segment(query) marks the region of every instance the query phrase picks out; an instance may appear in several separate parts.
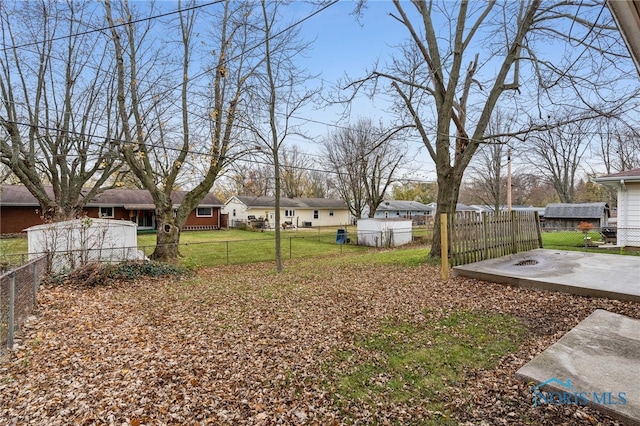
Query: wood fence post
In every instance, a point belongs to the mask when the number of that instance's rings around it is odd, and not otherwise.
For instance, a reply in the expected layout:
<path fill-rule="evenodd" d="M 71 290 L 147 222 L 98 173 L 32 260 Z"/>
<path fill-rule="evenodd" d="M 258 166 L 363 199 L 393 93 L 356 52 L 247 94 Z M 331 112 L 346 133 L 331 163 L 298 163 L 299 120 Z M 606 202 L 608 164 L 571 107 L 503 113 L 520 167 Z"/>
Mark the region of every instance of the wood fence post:
<path fill-rule="evenodd" d="M 449 276 L 448 245 L 448 234 L 447 213 L 440 213 L 440 223 L 441 245 L 441 271 L 443 280 L 448 280 Z"/>
<path fill-rule="evenodd" d="M 481 212 L 482 222 L 483 230 L 482 228 L 483 238 L 483 258 L 480 260 L 485 260 L 489 259 L 489 250 L 488 245 L 489 247 L 488 241 L 489 237 L 488 232 L 488 216 L 487 212 Z"/>
<path fill-rule="evenodd" d="M 510 224 L 511 250 L 512 254 L 516 254 L 518 252 L 516 235 L 517 229 L 516 217 L 516 213 L 513 209 L 510 212 L 510 219 L 509 217 Z"/>
<path fill-rule="evenodd" d="M 541 231 L 540 220 L 538 211 L 534 211 L 535 224 L 536 228 L 539 246 L 539 248 L 543 248 L 543 242 L 541 234 Z"/>

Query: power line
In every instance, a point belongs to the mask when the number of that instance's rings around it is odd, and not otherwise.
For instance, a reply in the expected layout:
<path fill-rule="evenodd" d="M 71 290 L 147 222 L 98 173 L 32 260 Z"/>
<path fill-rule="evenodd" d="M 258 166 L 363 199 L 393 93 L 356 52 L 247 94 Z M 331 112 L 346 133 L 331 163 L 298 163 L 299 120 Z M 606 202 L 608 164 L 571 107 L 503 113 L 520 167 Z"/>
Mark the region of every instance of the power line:
<path fill-rule="evenodd" d="M 285 28 L 270 36 L 266 40 L 261 40 L 252 46 L 244 50 L 240 53 L 223 61 L 223 65 L 227 64 L 256 49 L 264 44 L 267 40 L 271 40 L 283 34 L 308 20 L 332 6 L 338 3 L 339 0 L 335 0 L 324 5 L 320 8 L 300 19 L 292 23 Z M 216 4 L 224 0 L 217 0 L 217 1 L 166 13 L 111 26 L 70 35 L 63 36 L 48 40 L 53 41 L 106 30 L 134 23 L 138 23 L 167 16 Z M 201 72 L 160 93 L 160 95 L 165 95 L 175 90 L 181 86 L 186 82 L 191 82 L 211 72 L 210 67 Z M 46 42 L 47 41 L 40 41 L 16 46 L 3 48 L 3 50 L 24 48 Z M 86 64 L 90 67 L 98 71 L 104 72 L 113 76 L 116 74 L 99 67 Z M 10 101 L 8 102 L 18 105 L 26 106 L 27 104 Z M 67 61 L 63 59 L 54 57 L 55 60 Z M 327 125 L 332 125 L 328 123 L 316 122 Z M 299 118 L 298 119 L 312 121 L 309 119 Z M 199 116 L 201 119 L 206 117 Z M 199 108 L 206 108 L 201 106 Z"/>
<path fill-rule="evenodd" d="M 15 46 L 7 46 L 3 44 L 2 51 L 20 49 L 33 46 L 62 40 L 86 35 L 98 32 L 103 32 L 111 29 L 153 20 L 189 11 L 203 8 L 220 3 L 225 0 L 217 0 L 212 2 L 202 4 L 182 9 L 179 9 L 161 14 L 126 22 L 109 26 L 98 28 L 64 36 L 55 37 L 48 39 L 23 44 Z"/>
<path fill-rule="evenodd" d="M 86 138 L 98 138 L 102 139 L 107 143 L 114 145 L 120 144 L 141 145 L 145 143 L 127 141 L 120 139 L 109 138 L 102 136 L 84 134 L 80 132 L 68 131 L 64 131 L 66 133 Z M 184 150 L 180 148 L 150 144 L 147 143 L 146 145 L 153 148 L 159 148 L 168 151 L 185 152 L 188 154 L 208 158 L 218 158 L 209 152 L 198 151 L 190 149 Z M 346 173 L 335 170 L 313 167 L 288 165 L 290 166 L 280 166 L 299 170 L 344 176 Z M 248 163 L 272 166 L 274 165 L 266 160 L 262 160 L 255 158 L 249 159 L 241 157 L 237 157 L 232 160 Z M 27 123 L 11 121 L 6 122 L 23 126 L 36 127 L 44 130 L 55 131 L 59 131 L 58 129 L 41 125 L 35 126 Z M 434 181 L 411 178 L 399 178 L 397 181 L 423 183 L 429 183 Z M 96 144 L 99 142 L 93 142 L 88 142 Z"/>

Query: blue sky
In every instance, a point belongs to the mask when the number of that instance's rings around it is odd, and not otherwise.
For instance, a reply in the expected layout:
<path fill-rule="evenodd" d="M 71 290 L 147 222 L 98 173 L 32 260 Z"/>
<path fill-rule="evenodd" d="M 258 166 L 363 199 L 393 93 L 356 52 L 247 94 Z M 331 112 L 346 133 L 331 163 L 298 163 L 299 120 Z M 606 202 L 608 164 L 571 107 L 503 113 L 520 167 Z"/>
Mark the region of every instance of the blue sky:
<path fill-rule="evenodd" d="M 388 14 L 396 10 L 390 0 L 369 0 L 363 14 L 358 18 L 353 15 L 355 1 L 343 0 L 302 23 L 300 27 L 302 39 L 313 43 L 309 50 L 298 58 L 300 67 L 308 69 L 309 74 L 318 75 L 318 79 L 309 81 L 311 87 L 323 85 L 325 89 L 336 88 L 337 82 L 345 77 L 345 73 L 353 78 L 364 77 L 378 59 L 382 65 L 390 59 L 394 52 L 394 48 L 407 37 L 407 29 Z M 384 110 L 388 105 L 381 96 L 373 100 L 361 95 L 352 106 L 350 118 L 339 120 L 343 108 L 339 106 L 325 107 L 319 110 L 310 106 L 295 115 L 302 117 L 301 126 L 311 140 L 293 135 L 287 143 L 297 145 L 307 153 L 317 155 L 319 151 L 319 140 L 338 126 L 346 126 L 361 116 L 371 117 L 375 122 L 381 120 L 389 123 L 391 116 Z M 421 141 L 411 140 L 408 144 L 415 158 L 402 172 L 415 179 L 434 180 L 434 166 Z M 491 61 L 491 54 L 486 48 L 499 49 L 499 45 L 489 45 L 494 41 L 486 34 L 487 38 L 479 37 L 477 44 L 467 50 L 480 53 L 480 61 L 490 61 L 481 65 L 483 69 L 480 78 L 490 78 L 496 71 Z M 318 5 L 300 1 L 288 6 L 282 27 L 304 18 L 317 9 Z M 536 52 L 556 61 L 566 49 L 580 51 L 576 47 L 561 43 L 545 45 Z M 162 3 L 162 10 L 174 10 L 178 5 L 177 1 L 168 0 Z M 437 29 L 444 36 L 448 35 L 447 21 L 440 22 L 442 27 Z M 522 71 L 523 79 L 533 79 L 531 69 Z M 524 84 L 522 98 L 534 96 Z M 406 11 L 411 12 L 413 8 L 407 4 Z M 479 2 L 473 7 L 480 7 L 485 3 Z M 578 31 L 572 27 L 567 30 Z M 576 32 L 575 37 L 582 37 Z"/>
<path fill-rule="evenodd" d="M 318 74 L 319 82 L 326 88 L 335 88 L 338 81 L 344 79 L 345 73 L 352 78 L 363 77 L 378 59 L 382 64 L 389 59 L 393 47 L 401 42 L 406 36 L 406 30 L 388 14 L 396 9 L 390 1 L 369 1 L 363 14 L 359 17 L 353 15 L 355 3 L 351 1 L 341 1 L 302 24 L 302 35 L 307 41 L 314 40 L 312 47 L 299 62 L 309 70 L 310 74 Z M 320 110 L 306 109 L 304 116 L 314 120 L 344 126 L 362 116 L 370 117 L 377 123 L 379 119 L 387 123 L 389 115 L 384 109 L 387 105 L 383 98 L 370 99 L 361 95 L 352 106 L 350 118 L 340 120 L 341 106 L 334 106 Z M 409 173 L 416 179 L 416 167 L 429 171 L 433 170 L 432 166 L 423 167 L 425 163 L 432 163 L 425 152 L 414 152 L 421 147 L 421 142 L 411 141 L 412 156 L 417 154 L 417 161 L 407 165 L 403 172 Z M 319 123 L 308 122 L 304 126 L 309 135 L 320 138 L 336 127 L 330 125 L 326 126 Z M 291 141 L 312 154 L 317 150 L 317 144 L 294 136 Z M 309 9 L 299 4 L 300 16 L 306 15 Z M 433 179 L 434 175 L 420 174 L 422 178 Z"/>
<path fill-rule="evenodd" d="M 324 80 L 332 82 L 343 75 L 345 71 L 352 73 L 361 73 L 379 57 L 387 52 L 390 41 L 394 41 L 394 34 L 390 29 L 393 20 L 387 14 L 394 6 L 389 2 L 383 1 L 371 2 L 362 17 L 358 20 L 352 14 L 354 6 L 354 2 L 344 1 L 331 7 L 303 24 L 303 36 L 309 39 L 315 38 L 313 49 L 309 54 L 310 58 L 309 63 L 310 67 L 314 67 L 321 73 Z"/>

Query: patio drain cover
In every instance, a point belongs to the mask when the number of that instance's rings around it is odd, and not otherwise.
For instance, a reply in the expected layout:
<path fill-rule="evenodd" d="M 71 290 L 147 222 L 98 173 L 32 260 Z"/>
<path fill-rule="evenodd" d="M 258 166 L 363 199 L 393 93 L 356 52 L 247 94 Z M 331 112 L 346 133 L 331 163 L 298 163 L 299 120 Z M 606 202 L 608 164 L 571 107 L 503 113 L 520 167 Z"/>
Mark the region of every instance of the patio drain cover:
<path fill-rule="evenodd" d="M 531 259 L 525 259 L 516 263 L 515 266 L 528 266 L 537 265 L 539 262 L 537 260 Z"/>

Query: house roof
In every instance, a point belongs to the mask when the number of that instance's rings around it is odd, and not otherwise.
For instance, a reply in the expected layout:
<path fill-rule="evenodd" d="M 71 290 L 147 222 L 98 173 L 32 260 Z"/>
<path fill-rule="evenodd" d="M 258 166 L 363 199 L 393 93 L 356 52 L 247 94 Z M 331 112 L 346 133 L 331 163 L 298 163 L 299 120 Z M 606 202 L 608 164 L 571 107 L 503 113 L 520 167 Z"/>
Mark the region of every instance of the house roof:
<path fill-rule="evenodd" d="M 510 210 L 517 211 L 537 211 L 540 215 L 544 214 L 545 207 L 537 207 L 529 205 L 512 205 Z M 477 211 L 490 213 L 495 211 L 495 206 L 485 205 L 472 205 L 470 206 L 477 210 Z M 501 211 L 505 211 L 509 209 L 506 205 L 502 205 L 499 207 Z"/>
<path fill-rule="evenodd" d="M 292 198 L 282 197 L 280 200 L 280 205 L 282 208 L 319 209 L 323 208 L 327 209 L 348 209 L 347 205 L 343 200 L 326 198 Z M 236 196 L 231 198 L 235 198 L 244 204 L 249 208 L 274 208 L 275 204 L 275 197 Z"/>
<path fill-rule="evenodd" d="M 599 202 L 595 203 L 582 203 L 578 204 L 560 203 L 548 204 L 545 209 L 544 217 L 547 219 L 561 218 L 574 219 L 596 219 L 600 218 L 604 215 L 609 216 L 609 206 L 604 202 Z"/>
<path fill-rule="evenodd" d="M 130 189 L 118 188 L 116 189 L 108 189 L 98 195 L 93 199 L 87 203 L 87 207 L 98 207 L 102 206 L 119 207 L 124 207 L 128 209 L 151 209 L 155 208 L 151 195 L 148 190 L 138 189 Z M 37 200 L 24 185 L 2 185 L 0 188 L 0 205 L 5 206 L 40 206 Z M 212 194 L 208 193 L 199 204 L 199 207 L 222 207 L 222 202 Z M 183 201 L 187 191 L 173 191 L 171 197 L 173 204 L 178 205 Z M 51 187 L 44 187 L 49 197 L 53 197 L 53 191 Z M 84 194 L 90 190 L 87 189 L 82 191 Z"/>
<path fill-rule="evenodd" d="M 476 209 L 472 207 L 461 203 L 457 203 L 456 206 L 456 211 L 476 211 Z"/>
<path fill-rule="evenodd" d="M 634 170 L 629 170 L 597 177 L 595 181 L 606 185 L 609 184 L 614 184 L 618 183 L 622 181 L 627 182 L 640 182 L 640 169 L 632 169 Z"/>
<path fill-rule="evenodd" d="M 383 202 L 378 206 L 377 210 L 382 211 L 429 211 L 434 209 L 422 203 L 416 201 L 404 200 L 388 200 Z"/>

